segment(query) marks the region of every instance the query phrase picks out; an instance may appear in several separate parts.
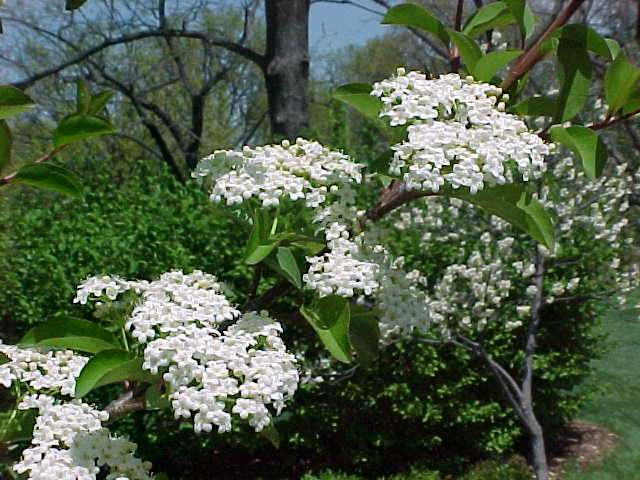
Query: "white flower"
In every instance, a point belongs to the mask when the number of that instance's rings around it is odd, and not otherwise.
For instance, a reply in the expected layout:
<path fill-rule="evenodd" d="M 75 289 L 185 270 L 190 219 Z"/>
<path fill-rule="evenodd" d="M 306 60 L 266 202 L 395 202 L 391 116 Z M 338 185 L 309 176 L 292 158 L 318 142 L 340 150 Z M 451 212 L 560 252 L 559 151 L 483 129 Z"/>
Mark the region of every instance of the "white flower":
<path fill-rule="evenodd" d="M 126 478 L 130 480 L 150 480 L 150 464 L 139 460 L 133 455 L 137 445 L 124 439 L 111 436 L 108 430 L 101 425 L 108 419 L 108 414 L 78 401 L 58 404 L 53 397 L 45 395 L 26 396 L 18 407 L 22 409 L 37 408 L 39 413 L 35 424 L 31 446 L 23 451 L 21 461 L 12 467 L 19 474 L 29 473 L 29 478 L 33 480 L 57 480 L 61 479 L 96 480 L 101 466 L 105 465 L 110 468 L 109 478 Z"/>
<path fill-rule="evenodd" d="M 212 155 L 203 159 L 194 173 L 194 177 L 211 177 L 213 181 L 211 200 L 218 202 L 225 200 L 228 205 L 239 204 L 252 197 L 257 197 L 265 207 L 276 206 L 286 197 L 294 201 L 305 198 L 307 205 L 314 208 L 324 203 L 330 192 L 336 193 L 336 186 L 343 187 L 351 182 L 360 183 L 362 178 L 361 170 L 364 166 L 353 162 L 347 155 L 327 149 L 317 142 L 299 138 L 292 144 L 286 140 L 279 145 L 270 145 L 253 148 L 244 147 L 242 151 L 217 151 Z"/>
<path fill-rule="evenodd" d="M 550 147 L 536 135 L 529 132 L 524 122 L 516 116 L 504 112 L 503 104 L 497 102 L 502 90 L 490 84 L 475 82 L 469 77 L 462 79 L 456 74 L 443 75 L 436 79 L 430 79 L 418 72 L 406 72 L 400 68 L 396 76 L 374 84 L 371 94 L 380 97 L 384 106 L 380 116 L 389 117 L 391 126 L 409 124 L 407 140 L 392 147 L 395 152 L 390 167 L 391 175 L 401 176 L 409 189 L 438 192 L 446 183 L 455 188 L 466 187 L 472 193 L 482 190 L 486 183 L 491 186 L 513 182 L 516 173 L 525 181 L 539 177 L 545 169 L 544 157 L 550 153 Z"/>

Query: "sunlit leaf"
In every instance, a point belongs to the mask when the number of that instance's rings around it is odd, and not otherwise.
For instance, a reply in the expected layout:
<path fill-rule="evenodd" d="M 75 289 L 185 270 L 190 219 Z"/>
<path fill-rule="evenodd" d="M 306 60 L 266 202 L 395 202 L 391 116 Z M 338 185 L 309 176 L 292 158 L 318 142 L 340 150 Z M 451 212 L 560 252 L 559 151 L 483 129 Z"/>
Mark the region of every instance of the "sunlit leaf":
<path fill-rule="evenodd" d="M 574 152 L 581 160 L 582 166 L 587 176 L 592 179 L 598 178 L 602 173 L 606 164 L 608 156 L 606 146 L 597 133 L 591 129 L 582 126 L 574 125 L 566 128 L 558 125 L 555 125 L 548 131 L 553 140 L 560 143 Z"/>
<path fill-rule="evenodd" d="M 34 107 L 35 105 L 31 98 L 28 96 L 21 90 L 11 86 L 4 85 L 0 87 L 0 119 L 4 119 L 26 111 Z"/>

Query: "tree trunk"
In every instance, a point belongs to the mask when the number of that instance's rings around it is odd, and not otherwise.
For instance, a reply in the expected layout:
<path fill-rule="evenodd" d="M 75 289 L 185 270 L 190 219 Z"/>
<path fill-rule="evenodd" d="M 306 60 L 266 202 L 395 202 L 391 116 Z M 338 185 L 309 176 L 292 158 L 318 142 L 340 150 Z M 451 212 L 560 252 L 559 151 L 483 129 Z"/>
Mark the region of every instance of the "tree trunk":
<path fill-rule="evenodd" d="M 264 70 L 272 132 L 274 137 L 284 137 L 294 140 L 309 124 L 308 100 L 309 62 L 309 48 L 308 31 L 310 0 L 266 0 L 267 41 Z"/>
<path fill-rule="evenodd" d="M 531 462 L 533 466 L 536 480 L 549 480 L 549 473 L 544 438 L 543 431 L 537 419 L 531 411 L 526 422 L 529 436 L 532 457 Z"/>

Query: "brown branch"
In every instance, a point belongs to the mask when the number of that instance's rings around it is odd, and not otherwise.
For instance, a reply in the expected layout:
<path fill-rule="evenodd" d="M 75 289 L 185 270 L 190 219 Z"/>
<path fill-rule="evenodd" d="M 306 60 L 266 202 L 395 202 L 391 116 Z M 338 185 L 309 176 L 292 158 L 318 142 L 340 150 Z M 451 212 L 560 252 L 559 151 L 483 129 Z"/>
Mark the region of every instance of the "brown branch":
<path fill-rule="evenodd" d="M 133 390 L 129 390 L 125 392 L 119 397 L 108 404 L 105 410 L 109 415 L 108 423 L 112 423 L 125 416 L 133 412 L 145 410 L 146 406 L 144 396 L 144 390 L 138 388 Z"/>
<path fill-rule="evenodd" d="M 572 16 L 586 0 L 570 0 L 565 7 L 554 19 L 536 39 L 515 62 L 500 86 L 504 92 L 507 90 L 519 79 L 531 70 L 544 56 L 540 49 L 543 43 L 559 28 L 566 24 Z"/>
<path fill-rule="evenodd" d="M 594 130 L 600 130 L 630 119 L 636 115 L 640 113 L 640 108 L 633 111 L 618 117 L 608 117 L 600 122 L 594 123 L 586 126 L 591 129 Z"/>
<path fill-rule="evenodd" d="M 403 182 L 395 180 L 387 188 L 382 191 L 375 205 L 369 209 L 361 220 L 360 225 L 362 229 L 367 221 L 378 222 L 384 215 L 401 206 L 412 201 L 426 196 L 433 195 L 433 193 L 424 191 L 408 190 Z"/>

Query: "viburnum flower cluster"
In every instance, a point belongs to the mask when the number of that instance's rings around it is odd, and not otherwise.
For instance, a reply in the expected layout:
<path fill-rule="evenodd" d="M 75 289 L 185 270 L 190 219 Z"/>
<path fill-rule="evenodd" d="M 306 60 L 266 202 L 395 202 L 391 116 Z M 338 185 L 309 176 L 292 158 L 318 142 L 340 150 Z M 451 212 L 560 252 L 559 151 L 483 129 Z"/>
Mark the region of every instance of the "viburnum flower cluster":
<path fill-rule="evenodd" d="M 231 430 L 232 413 L 245 420 L 259 432 L 271 423 L 272 412 L 279 415 L 287 400 L 296 392 L 299 379 L 294 356 L 288 353 L 280 337 L 283 328 L 265 312 L 248 312 L 243 315 L 231 305 L 222 293 L 223 287 L 214 276 L 198 271 L 188 274 L 177 272 L 164 273 L 157 281 L 127 281 L 108 277 L 90 278 L 79 287 L 76 299 L 85 303 L 88 289 L 95 298 L 115 283 L 121 286 L 121 291 L 131 289 L 142 297 L 125 324 L 137 341 L 145 345 L 143 368 L 154 374 L 162 373 L 176 418 L 193 418 L 194 430 L 209 432 L 215 426 L 220 433 Z M 224 329 L 224 323 L 235 322 Z"/>
<path fill-rule="evenodd" d="M 339 185 L 361 182 L 363 165 L 352 162 L 347 155 L 328 149 L 317 142 L 298 138 L 294 144 L 285 139 L 281 144 L 261 146 L 255 148 L 245 147 L 240 151 L 220 150 L 202 160 L 193 176 L 200 177 L 211 177 L 214 185 L 210 196 L 213 201 L 220 202 L 224 199 L 228 205 L 239 204 L 253 197 L 257 197 L 265 207 L 278 205 L 284 197 L 292 200 L 305 199 L 307 206 L 316 207 L 325 202 L 328 194 L 335 192 Z"/>
<path fill-rule="evenodd" d="M 0 384 L 7 388 L 11 387 L 12 383 L 16 381 L 26 384 L 33 390 L 57 390 L 63 395 L 74 396 L 75 380 L 89 358 L 74 354 L 71 350 L 42 352 L 34 349 L 26 349 L 11 345 L 5 345 L 0 342 L 0 352 L 8 358 L 8 362 L 0 365 Z"/>
<path fill-rule="evenodd" d="M 462 78 L 456 74 L 447 74 L 433 80 L 416 71 L 407 73 L 401 67 L 395 76 L 374 84 L 371 94 L 381 99 L 383 107 L 380 116 L 387 117 L 392 126 L 408 124 L 408 138 L 401 143 L 393 146 L 394 156 L 390 166 L 390 174 L 401 177 L 409 189 L 437 192 L 447 184 L 453 188 L 466 187 L 473 194 L 489 185 L 512 183 L 517 175 L 525 181 L 531 178 L 539 178 L 545 169 L 545 156 L 550 153 L 551 147 L 535 134 L 528 131 L 526 124 L 518 117 L 504 111 L 506 99 L 499 88 L 487 83 L 475 82 L 472 77 Z"/>
<path fill-rule="evenodd" d="M 89 359 L 69 351 L 41 351 L 34 349 L 0 344 L 0 351 L 10 360 L 0 366 L 0 377 L 2 385 L 8 389 L 15 383 L 29 391 L 18 404 L 20 410 L 37 409 L 38 413 L 30 447 L 24 450 L 21 461 L 13 466 L 16 472 L 22 474 L 28 473 L 31 480 L 56 480 L 60 479 L 95 480 L 102 466 L 109 466 L 108 479 L 146 480 L 151 478 L 149 472 L 150 464 L 142 462 L 133 455 L 137 446 L 123 438 L 112 437 L 102 423 L 108 419 L 108 414 L 76 400 L 67 401 L 48 395 L 53 393 L 63 396 L 74 397 L 76 378 Z M 43 395 L 36 392 L 48 392 Z"/>
<path fill-rule="evenodd" d="M 22 460 L 13 467 L 19 474 L 28 473 L 31 480 L 57 480 L 62 479 L 85 480 L 95 480 L 103 466 L 109 466 L 108 480 L 146 480 L 151 479 L 149 462 L 143 462 L 134 456 L 136 445 L 123 438 L 114 437 L 101 424 L 108 420 L 108 414 L 76 400 L 60 404 L 52 397 L 45 395 L 32 395 L 27 397 L 18 405 L 20 409 L 36 408 L 39 412 L 34 429 L 31 446 L 24 450 Z"/>
<path fill-rule="evenodd" d="M 378 279 L 379 265 L 364 259 L 359 244 L 349 239 L 350 235 L 346 226 L 333 222 L 326 231 L 326 238 L 329 251 L 320 256 L 306 257 L 310 265 L 308 272 L 302 277 L 307 287 L 318 291 L 320 297 L 334 294 L 344 297 L 352 297 L 357 292 L 362 292 L 366 295 L 371 295 L 379 286 Z"/>

